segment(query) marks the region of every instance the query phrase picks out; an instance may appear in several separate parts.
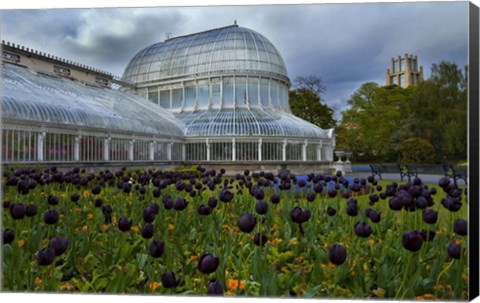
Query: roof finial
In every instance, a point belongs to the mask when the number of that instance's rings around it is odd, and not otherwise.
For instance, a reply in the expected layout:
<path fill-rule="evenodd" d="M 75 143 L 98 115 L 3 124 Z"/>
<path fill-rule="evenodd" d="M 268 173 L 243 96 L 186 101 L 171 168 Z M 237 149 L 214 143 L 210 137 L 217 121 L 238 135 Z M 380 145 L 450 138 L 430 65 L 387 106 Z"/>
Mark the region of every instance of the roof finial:
<path fill-rule="evenodd" d="M 235 18 L 234 23 L 234 25 L 237 25 L 237 20 Z"/>

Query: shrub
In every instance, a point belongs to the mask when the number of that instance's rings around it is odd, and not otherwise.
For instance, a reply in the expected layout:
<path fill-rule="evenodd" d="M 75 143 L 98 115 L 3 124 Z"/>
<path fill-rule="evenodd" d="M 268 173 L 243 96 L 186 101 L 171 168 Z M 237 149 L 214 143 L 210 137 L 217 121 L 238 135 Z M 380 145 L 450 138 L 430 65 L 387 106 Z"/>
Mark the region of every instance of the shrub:
<path fill-rule="evenodd" d="M 412 137 L 403 141 L 400 145 L 398 151 L 401 164 L 430 164 L 434 162 L 435 154 L 435 149 L 431 143 L 426 140 L 419 138 Z"/>

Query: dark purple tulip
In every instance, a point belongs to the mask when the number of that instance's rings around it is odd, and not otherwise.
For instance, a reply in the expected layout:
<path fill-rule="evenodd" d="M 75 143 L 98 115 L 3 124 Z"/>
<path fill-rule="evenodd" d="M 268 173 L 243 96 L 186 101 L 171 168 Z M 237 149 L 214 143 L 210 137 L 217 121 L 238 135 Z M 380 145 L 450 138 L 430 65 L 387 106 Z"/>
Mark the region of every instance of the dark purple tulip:
<path fill-rule="evenodd" d="M 2 233 L 3 235 L 3 244 L 7 244 L 12 243 L 15 237 L 15 234 L 13 230 L 9 229 L 4 229 Z"/>
<path fill-rule="evenodd" d="M 445 177 L 442 177 L 440 180 L 439 178 L 438 185 L 443 188 L 449 187 L 448 186 L 450 183 L 450 179 Z"/>
<path fill-rule="evenodd" d="M 415 206 L 420 209 L 425 209 L 427 208 L 429 203 L 428 204 L 427 198 L 426 198 L 422 196 L 421 196 L 416 199 L 416 201 Z"/>
<path fill-rule="evenodd" d="M 54 260 L 55 256 L 55 250 L 52 248 L 48 247 L 42 249 L 38 252 L 37 261 L 38 265 L 42 266 L 46 266 L 52 264 Z"/>
<path fill-rule="evenodd" d="M 28 217 L 32 217 L 36 215 L 37 213 L 37 206 L 35 204 L 31 204 L 27 206 L 26 211 L 26 216 Z"/>
<path fill-rule="evenodd" d="M 203 204 L 199 206 L 197 210 L 198 214 L 201 215 L 205 216 L 211 214 L 213 210 L 209 205 L 205 205 Z"/>
<path fill-rule="evenodd" d="M 457 219 L 459 220 L 455 220 L 454 225 L 454 232 L 459 235 L 464 236 L 466 236 L 468 233 L 468 223 L 467 221 L 462 219 Z"/>
<path fill-rule="evenodd" d="M 216 257 L 208 253 L 204 253 L 199 259 L 198 266 L 199 271 L 203 273 L 204 274 L 208 274 L 216 271 L 217 268 L 219 264 L 219 259 Z"/>
<path fill-rule="evenodd" d="M 389 205 L 390 209 L 394 210 L 395 211 L 401 210 L 403 208 L 403 204 L 402 204 L 401 200 L 396 197 L 394 197 L 389 200 Z"/>
<path fill-rule="evenodd" d="M 103 203 L 103 200 L 101 198 L 96 198 L 94 204 L 96 205 L 94 206 L 98 208 L 102 207 Z"/>
<path fill-rule="evenodd" d="M 462 248 L 461 244 L 457 244 L 454 242 L 452 242 L 448 245 L 447 250 L 447 251 L 451 258 L 460 259 L 462 250 Z"/>
<path fill-rule="evenodd" d="M 429 224 L 434 224 L 436 223 L 438 218 L 438 214 L 435 210 L 431 209 L 424 209 L 422 213 L 422 217 L 423 221 Z"/>
<path fill-rule="evenodd" d="M 4 201 L 2 204 L 4 209 L 9 209 L 11 204 L 13 204 L 9 201 Z"/>
<path fill-rule="evenodd" d="M 328 191 L 328 194 L 330 198 L 334 198 L 337 194 L 337 191 L 333 189 L 332 189 Z"/>
<path fill-rule="evenodd" d="M 49 243 L 49 247 L 54 249 L 56 257 L 62 254 L 67 250 L 69 243 L 68 238 L 66 237 L 54 237 L 56 238 L 52 238 Z"/>
<path fill-rule="evenodd" d="M 339 265 L 343 264 L 346 260 L 347 256 L 347 252 L 346 248 L 338 244 L 333 244 L 329 249 L 328 254 L 328 258 L 331 263 L 335 265 Z"/>
<path fill-rule="evenodd" d="M 276 194 L 272 194 L 270 198 L 270 201 L 274 204 L 278 204 L 280 201 L 280 195 Z"/>
<path fill-rule="evenodd" d="M 101 192 L 101 186 L 98 184 L 94 184 L 92 187 L 92 194 L 97 195 Z"/>
<path fill-rule="evenodd" d="M 132 223 L 129 219 L 125 217 L 121 217 L 118 221 L 118 227 L 120 231 L 125 232 L 129 230 L 130 230 Z"/>
<path fill-rule="evenodd" d="M 421 247 L 423 243 L 423 239 L 419 231 L 411 231 L 409 232 L 404 232 L 403 236 L 402 237 L 402 243 L 405 249 L 406 249 L 413 252 L 418 251 Z"/>
<path fill-rule="evenodd" d="M 358 222 L 355 226 L 355 227 L 354 231 L 357 236 L 362 237 L 369 237 L 373 232 L 372 228 L 366 223 L 362 222 Z"/>
<path fill-rule="evenodd" d="M 257 213 L 262 215 L 267 213 L 268 211 L 268 206 L 267 202 L 263 201 L 257 201 L 255 205 L 255 209 Z"/>
<path fill-rule="evenodd" d="M 246 213 L 241 216 L 238 221 L 238 226 L 241 231 L 248 233 L 252 231 L 255 227 L 256 223 L 256 219 L 255 216 L 249 213 Z"/>
<path fill-rule="evenodd" d="M 322 183 L 319 183 L 315 184 L 314 188 L 314 192 L 318 194 L 318 193 L 322 193 L 323 189 L 323 187 Z"/>
<path fill-rule="evenodd" d="M 76 193 L 74 195 L 73 193 L 70 197 L 70 198 L 72 202 L 76 202 L 79 201 L 80 197 L 80 194 Z"/>
<path fill-rule="evenodd" d="M 306 186 L 306 181 L 302 179 L 297 182 L 299 183 L 297 183 L 300 188 L 302 188 Z"/>
<path fill-rule="evenodd" d="M 316 197 L 315 193 L 308 193 L 306 196 L 307 201 L 312 202 L 314 201 Z"/>
<path fill-rule="evenodd" d="M 161 256 L 163 254 L 165 245 L 163 240 L 154 240 L 150 242 L 149 247 L 149 253 L 152 257 L 157 258 Z"/>
<path fill-rule="evenodd" d="M 311 215 L 311 211 L 309 210 L 302 210 L 300 207 L 296 206 L 298 207 L 294 207 L 291 212 L 291 218 L 293 222 L 297 223 L 301 223 L 305 222 L 309 220 Z"/>
<path fill-rule="evenodd" d="M 57 223 L 59 219 L 59 212 L 55 209 L 48 209 L 44 214 L 44 222 L 49 225 Z"/>
<path fill-rule="evenodd" d="M 208 201 L 208 207 L 209 205 L 212 209 L 216 207 L 218 202 L 217 203 L 217 199 L 214 197 L 210 197 Z"/>
<path fill-rule="evenodd" d="M 175 288 L 180 282 L 180 278 L 177 280 L 174 273 L 172 272 L 168 272 L 161 275 L 161 280 L 163 287 L 168 288 Z"/>
<path fill-rule="evenodd" d="M 49 195 L 47 200 L 48 204 L 54 206 L 54 205 L 58 205 L 60 200 L 58 197 L 51 195 Z"/>
<path fill-rule="evenodd" d="M 181 211 L 185 209 L 187 207 L 188 203 L 184 198 L 180 197 L 179 197 L 175 199 L 173 203 L 173 208 L 176 210 Z"/>
<path fill-rule="evenodd" d="M 420 231 L 420 233 L 422 237 L 423 241 L 427 242 L 433 240 L 436 234 L 434 230 L 427 231 L 423 229 L 423 230 Z"/>
<path fill-rule="evenodd" d="M 153 224 L 149 223 L 145 223 L 142 228 L 141 230 L 141 234 L 143 238 L 148 239 L 152 238 L 154 233 L 154 228 Z"/>
<path fill-rule="evenodd" d="M 10 208 L 10 213 L 11 215 L 14 220 L 19 220 L 24 218 L 26 214 L 26 205 L 23 203 L 11 203 Z"/>
<path fill-rule="evenodd" d="M 358 214 L 358 208 L 357 204 L 349 203 L 347 203 L 346 211 L 349 216 L 357 216 Z"/>
<path fill-rule="evenodd" d="M 461 200 L 460 198 L 448 197 L 446 198 L 441 200 L 441 204 L 450 211 L 452 212 L 456 212 L 460 209 L 462 205 Z"/>
<path fill-rule="evenodd" d="M 151 203 L 149 207 L 151 212 L 155 213 L 153 214 L 158 214 L 160 209 L 160 206 L 156 203 Z"/>
<path fill-rule="evenodd" d="M 336 210 L 333 208 L 329 206 L 327 209 L 327 212 L 328 216 L 334 216 L 336 214 Z"/>
<path fill-rule="evenodd" d="M 149 223 L 153 222 L 155 220 L 156 214 L 150 207 L 145 207 L 143 210 L 143 218 L 144 222 Z"/>
<path fill-rule="evenodd" d="M 254 194 L 255 198 L 258 200 L 263 200 L 265 195 L 263 190 L 261 189 L 257 189 Z"/>
<path fill-rule="evenodd" d="M 372 222 L 377 223 L 381 220 L 381 213 L 379 211 L 371 210 L 368 215 L 368 216 Z"/>
<path fill-rule="evenodd" d="M 233 200 L 234 194 L 227 189 L 222 189 L 220 192 L 219 197 L 220 201 L 225 203 L 230 202 Z"/>
<path fill-rule="evenodd" d="M 254 244 L 258 246 L 264 246 L 265 244 L 268 240 L 267 236 L 264 234 L 256 233 L 253 240 Z"/>
<path fill-rule="evenodd" d="M 166 195 L 168 196 L 164 196 L 162 199 L 163 205 L 164 203 L 164 208 L 168 210 L 173 208 L 173 200 L 170 196 Z"/>
<path fill-rule="evenodd" d="M 221 283 L 218 281 L 214 280 L 210 282 L 207 289 L 207 294 L 210 295 L 223 295 L 224 291 L 223 292 L 223 287 Z"/>
<path fill-rule="evenodd" d="M 112 221 L 111 215 L 112 211 L 113 211 L 110 205 L 105 205 L 103 206 L 102 207 L 102 212 L 104 215 L 104 220 L 105 224 L 109 224 L 113 222 Z"/>

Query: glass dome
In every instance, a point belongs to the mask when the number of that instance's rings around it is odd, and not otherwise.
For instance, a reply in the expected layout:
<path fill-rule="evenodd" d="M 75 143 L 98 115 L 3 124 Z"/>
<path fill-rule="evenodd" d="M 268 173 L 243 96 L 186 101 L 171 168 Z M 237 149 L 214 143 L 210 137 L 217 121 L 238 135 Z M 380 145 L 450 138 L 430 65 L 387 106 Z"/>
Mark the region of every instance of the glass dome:
<path fill-rule="evenodd" d="M 252 30 L 233 25 L 199 33 L 176 37 L 149 46 L 140 51 L 128 64 L 123 75 L 123 80 L 140 85 L 157 81 L 163 81 L 177 77 L 198 76 L 202 74 L 213 74 L 229 72 L 256 74 L 261 74 L 269 76 L 274 76 L 288 82 L 287 72 L 282 58 L 277 50 L 270 41 L 260 34 Z"/>
<path fill-rule="evenodd" d="M 156 135 L 162 137 L 175 137 L 184 139 L 182 122 L 178 121 L 172 114 L 160 107 L 146 103 L 144 99 L 130 93 L 107 88 L 98 88 L 65 78 L 37 73 L 29 69 L 10 64 L 2 64 L 2 119 L 47 123 L 72 127 L 127 133 L 138 133 L 146 135 Z"/>

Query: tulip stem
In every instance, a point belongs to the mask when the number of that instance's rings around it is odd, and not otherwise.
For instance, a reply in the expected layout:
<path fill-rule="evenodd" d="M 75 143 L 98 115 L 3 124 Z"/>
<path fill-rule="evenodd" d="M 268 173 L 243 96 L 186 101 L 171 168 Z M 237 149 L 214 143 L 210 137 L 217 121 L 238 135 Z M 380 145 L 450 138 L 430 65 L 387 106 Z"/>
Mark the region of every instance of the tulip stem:
<path fill-rule="evenodd" d="M 439 298 L 438 297 L 438 287 L 440 278 L 453 264 L 455 260 L 453 258 L 452 260 L 448 266 L 441 272 L 440 273 L 437 278 L 437 280 L 435 288 L 435 297 Z"/>
<path fill-rule="evenodd" d="M 404 286 L 404 285 L 406 282 L 408 275 L 411 263 L 413 253 L 409 253 L 409 254 L 406 267 L 405 272 L 402 283 L 401 284 L 396 294 L 395 298 L 397 298 L 400 293 L 400 292 Z M 402 299 L 405 294 L 405 292 L 402 296 Z"/>

